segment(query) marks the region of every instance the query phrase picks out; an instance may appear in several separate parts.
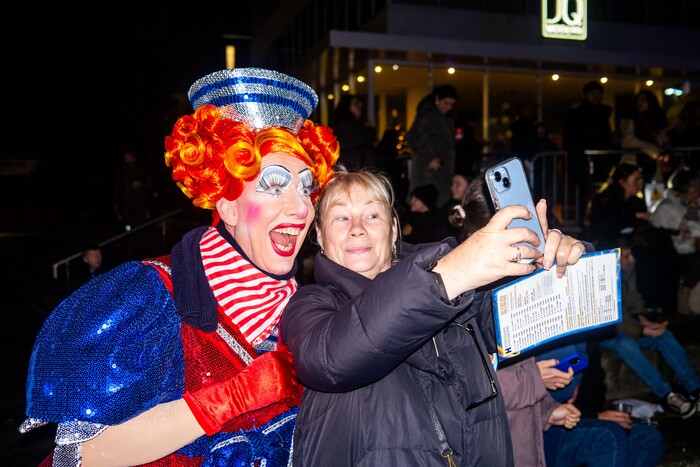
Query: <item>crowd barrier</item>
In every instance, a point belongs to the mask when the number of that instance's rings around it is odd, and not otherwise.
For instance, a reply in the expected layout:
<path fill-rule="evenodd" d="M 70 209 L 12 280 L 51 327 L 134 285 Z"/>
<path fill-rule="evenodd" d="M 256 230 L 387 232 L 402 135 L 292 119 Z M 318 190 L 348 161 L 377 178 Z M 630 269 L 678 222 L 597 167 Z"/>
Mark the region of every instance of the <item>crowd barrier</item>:
<path fill-rule="evenodd" d="M 577 209 L 584 201 L 581 197 L 586 196 L 584 190 L 574 181 L 581 177 L 576 177 L 574 173 L 576 166 L 572 164 L 567 151 L 548 151 L 537 154 L 525 164 L 527 169 L 529 182 L 535 199 L 546 198 L 557 219 L 561 222 L 562 227 L 574 232 L 579 232 L 585 228 L 585 216 L 581 209 Z M 592 192 L 599 190 L 607 180 L 610 169 L 616 165 L 623 157 L 633 159 L 641 153 L 640 149 L 632 148 L 612 150 L 586 150 L 587 164 L 592 185 Z M 677 147 L 670 151 L 669 167 L 674 170 L 680 167 L 687 167 L 700 170 L 700 145 L 690 147 Z M 647 190 L 647 195 L 652 191 Z"/>

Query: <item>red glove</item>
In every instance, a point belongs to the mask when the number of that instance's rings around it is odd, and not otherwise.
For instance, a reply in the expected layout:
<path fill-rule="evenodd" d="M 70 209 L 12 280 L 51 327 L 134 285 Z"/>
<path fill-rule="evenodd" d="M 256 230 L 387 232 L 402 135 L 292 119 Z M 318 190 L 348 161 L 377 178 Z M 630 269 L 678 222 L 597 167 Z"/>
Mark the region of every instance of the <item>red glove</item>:
<path fill-rule="evenodd" d="M 302 387 L 297 379 L 291 354 L 285 351 L 270 351 L 255 359 L 242 372 L 226 381 L 210 385 L 193 392 L 186 392 L 183 397 L 197 420 L 208 436 L 220 431 L 225 423 L 243 414 L 265 408 L 274 404 L 280 404 L 285 409 L 297 406 L 301 400 Z M 283 410 L 273 412 L 266 420 L 256 420 L 260 423 L 265 423 Z"/>

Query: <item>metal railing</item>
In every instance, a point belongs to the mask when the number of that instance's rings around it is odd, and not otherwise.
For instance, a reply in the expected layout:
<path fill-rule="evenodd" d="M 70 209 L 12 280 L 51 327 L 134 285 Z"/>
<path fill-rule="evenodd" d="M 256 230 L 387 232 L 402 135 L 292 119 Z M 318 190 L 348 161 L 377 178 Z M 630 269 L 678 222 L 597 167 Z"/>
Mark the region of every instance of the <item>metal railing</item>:
<path fill-rule="evenodd" d="M 677 147 L 673 148 L 672 155 L 678 165 L 682 163 L 685 166 L 695 168 L 700 168 L 700 146 L 689 146 L 685 147 Z"/>
<path fill-rule="evenodd" d="M 168 221 L 173 219 L 177 215 L 181 213 L 185 208 L 178 208 L 142 224 L 102 241 L 97 244 L 101 249 L 108 246 L 133 237 L 137 234 L 158 227 L 158 235 L 161 241 L 160 249 L 165 252 L 168 247 L 167 243 L 168 233 Z M 81 251 L 62 259 L 52 264 L 52 275 L 54 280 L 59 280 L 59 272 L 63 266 L 66 290 L 66 294 L 71 292 L 71 271 L 70 266 L 72 261 L 82 258 L 83 252 Z"/>
<path fill-rule="evenodd" d="M 581 228 L 582 222 L 578 210 L 574 207 L 578 206 L 581 194 L 580 187 L 575 185 L 570 174 L 570 160 L 566 151 L 547 151 L 538 153 L 525 163 L 529 181 L 535 199 L 546 199 L 554 214 L 560 222 L 562 227 L 570 231 L 575 231 Z"/>
<path fill-rule="evenodd" d="M 577 186 L 572 172 L 574 168 L 566 151 L 549 151 L 538 153 L 525 164 L 530 186 L 536 199 L 546 198 L 550 207 L 563 228 L 572 233 L 580 232 L 584 227 L 584 220 L 578 207 L 581 201 L 581 187 Z M 147 229 L 151 229 L 155 226 L 160 227 L 161 250 L 167 251 L 168 221 L 173 219 L 186 208 L 179 208 L 151 220 L 143 224 L 98 243 L 100 248 L 117 243 Z M 603 175 L 595 167 L 604 159 L 608 159 L 601 166 L 614 166 L 623 154 L 638 153 L 639 149 L 631 148 L 617 150 L 588 150 L 584 152 L 589 159 L 589 166 L 593 180 L 594 186 L 599 186 L 607 179 L 607 174 Z M 683 165 L 700 169 L 700 146 L 673 148 L 672 155 L 675 166 Z M 65 268 L 66 290 L 70 289 L 70 267 L 71 262 L 82 257 L 82 250 L 52 264 L 53 278 L 57 281 L 61 267 Z"/>
<path fill-rule="evenodd" d="M 576 168 L 571 162 L 567 151 L 550 151 L 538 153 L 526 163 L 529 182 L 535 197 L 546 199 L 564 228 L 574 231 L 581 231 L 584 227 L 583 215 L 577 207 L 581 204 L 582 188 L 575 183 L 576 178 L 572 172 Z M 624 155 L 636 155 L 642 152 L 639 148 L 625 148 L 612 150 L 587 150 L 583 152 L 588 159 L 588 169 L 594 192 L 607 181 L 609 169 L 615 166 Z M 675 169 L 682 166 L 700 169 L 700 145 L 689 147 L 676 147 L 671 150 L 671 164 Z"/>

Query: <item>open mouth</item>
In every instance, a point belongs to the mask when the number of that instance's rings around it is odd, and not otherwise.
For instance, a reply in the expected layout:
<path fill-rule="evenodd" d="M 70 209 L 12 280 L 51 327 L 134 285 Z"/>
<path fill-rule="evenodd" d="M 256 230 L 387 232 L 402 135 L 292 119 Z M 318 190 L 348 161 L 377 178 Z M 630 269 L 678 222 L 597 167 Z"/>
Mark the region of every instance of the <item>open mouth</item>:
<path fill-rule="evenodd" d="M 297 227 L 286 227 L 274 229 L 269 233 L 274 246 L 281 254 L 290 254 L 294 249 L 298 238 L 301 233 L 302 229 Z"/>

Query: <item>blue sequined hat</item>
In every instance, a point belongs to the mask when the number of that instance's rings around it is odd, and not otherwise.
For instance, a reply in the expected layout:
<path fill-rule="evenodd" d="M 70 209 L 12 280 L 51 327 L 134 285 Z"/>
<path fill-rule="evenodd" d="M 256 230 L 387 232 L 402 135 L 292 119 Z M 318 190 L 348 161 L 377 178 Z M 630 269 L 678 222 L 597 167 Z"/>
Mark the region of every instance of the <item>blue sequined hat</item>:
<path fill-rule="evenodd" d="M 279 72 L 258 68 L 236 68 L 219 71 L 208 75 L 196 81 L 190 88 L 188 94 L 191 103 L 195 110 L 206 104 L 212 104 L 222 112 L 222 117 L 242 122 L 254 129 L 261 129 L 269 127 L 284 127 L 296 134 L 319 102 L 317 95 L 308 85 L 297 79 Z"/>

